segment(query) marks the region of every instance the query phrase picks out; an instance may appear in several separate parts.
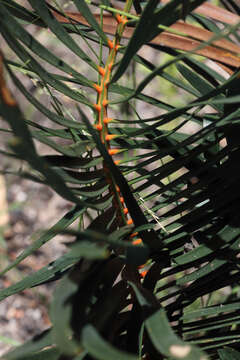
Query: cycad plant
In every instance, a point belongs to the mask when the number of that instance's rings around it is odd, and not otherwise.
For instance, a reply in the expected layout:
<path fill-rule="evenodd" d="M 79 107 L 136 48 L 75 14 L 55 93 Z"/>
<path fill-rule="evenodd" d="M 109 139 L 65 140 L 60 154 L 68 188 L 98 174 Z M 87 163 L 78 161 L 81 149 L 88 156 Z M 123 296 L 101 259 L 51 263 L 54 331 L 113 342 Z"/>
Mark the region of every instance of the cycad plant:
<path fill-rule="evenodd" d="M 2 37 L 0 72 L 0 115 L 10 125 L 7 131 L 11 136 L 8 151 L 1 151 L 2 155 L 19 159 L 26 164 L 18 175 L 50 187 L 59 195 L 71 203 L 73 208 L 51 227 L 47 229 L 6 268 L 0 272 L 5 274 L 38 249 L 59 234 L 71 235 L 72 240 L 63 256 L 0 292 L 1 301 L 27 288 L 39 286 L 50 281 L 59 281 L 50 308 L 51 327 L 45 332 L 5 355 L 3 359 L 60 359 L 145 360 L 166 359 L 202 360 L 210 359 L 233 360 L 240 359 L 239 298 L 240 197 L 239 186 L 240 173 L 239 88 L 240 48 L 239 44 L 240 8 L 236 0 L 221 0 L 218 7 L 203 0 L 139 1 L 126 0 L 112 3 L 108 0 L 91 1 L 0 0 L 0 29 Z M 29 118 L 24 108 L 20 108 L 14 88 L 18 90 L 36 110 L 48 119 L 47 125 Z M 48 107 L 40 95 L 28 89 L 25 78 L 42 87 L 49 100 Z M 51 150 L 49 155 L 42 155 L 36 148 L 36 141 L 45 144 Z M 42 28 L 47 30 L 39 39 L 31 34 Z M 50 51 L 46 37 L 54 39 L 55 47 Z M 59 56 L 59 47 L 68 56 Z M 225 295 L 220 289 L 229 286 Z"/>

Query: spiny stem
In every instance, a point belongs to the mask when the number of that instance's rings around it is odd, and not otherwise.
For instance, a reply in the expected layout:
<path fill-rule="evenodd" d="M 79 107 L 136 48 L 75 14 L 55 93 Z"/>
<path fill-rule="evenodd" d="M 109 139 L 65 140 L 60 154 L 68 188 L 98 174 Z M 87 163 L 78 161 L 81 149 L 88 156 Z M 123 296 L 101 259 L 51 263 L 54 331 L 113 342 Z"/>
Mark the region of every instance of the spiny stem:
<path fill-rule="evenodd" d="M 115 63 L 122 36 L 127 20 L 126 16 L 117 14 L 116 16 L 117 26 L 115 35 L 113 40 L 108 40 L 109 53 L 104 67 L 98 66 L 99 78 L 98 84 L 95 84 L 94 87 L 97 92 L 97 101 L 94 105 L 96 112 L 96 121 L 95 126 L 99 133 L 102 143 L 105 145 L 110 157 L 124 150 L 113 148 L 112 150 L 110 142 L 119 135 L 114 134 L 109 134 L 108 126 L 112 119 L 108 115 L 108 86 L 111 80 L 112 70 Z M 121 196 L 121 192 L 105 163 L 104 162 L 103 166 L 107 182 L 110 186 L 110 190 L 113 195 L 113 206 L 117 209 L 119 226 L 124 225 L 133 225 L 133 220 L 129 216 L 129 212 L 125 204 L 124 198 Z M 124 9 L 125 12 L 129 12 L 132 5 L 132 0 L 127 0 Z M 137 239 L 136 245 L 137 245 L 142 243 L 142 239 Z M 141 273 L 145 276 L 146 272 L 144 271 Z M 132 237 L 134 238 L 138 235 L 137 233 Z"/>

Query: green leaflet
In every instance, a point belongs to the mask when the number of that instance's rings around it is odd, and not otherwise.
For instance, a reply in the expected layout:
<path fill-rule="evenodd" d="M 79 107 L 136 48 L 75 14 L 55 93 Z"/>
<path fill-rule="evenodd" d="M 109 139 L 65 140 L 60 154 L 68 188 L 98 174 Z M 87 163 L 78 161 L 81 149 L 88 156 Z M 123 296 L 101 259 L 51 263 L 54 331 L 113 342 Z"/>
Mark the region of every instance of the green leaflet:
<path fill-rule="evenodd" d="M 22 93 L 29 101 L 34 107 L 42 113 L 49 119 L 56 123 L 66 127 L 70 127 L 74 129 L 78 129 L 82 127 L 76 122 L 68 118 L 66 118 L 49 110 L 48 108 L 43 105 L 34 97 L 30 94 L 19 80 L 13 73 L 12 71 L 9 71 L 11 77 L 16 85 L 20 90 Z"/>
<path fill-rule="evenodd" d="M 52 334 L 53 338 L 53 342 L 57 344 L 63 354 L 72 355 L 77 354 L 80 350 L 80 346 L 74 338 L 72 338 L 73 332 L 71 328 L 72 305 L 69 299 L 77 292 L 78 286 L 77 282 L 72 281 L 68 276 L 65 276 L 60 283 L 55 291 L 53 301 L 51 305 L 50 313 L 53 326 Z M 58 315 L 61 314 L 61 316 Z"/>
<path fill-rule="evenodd" d="M 82 343 L 85 349 L 93 356 L 97 359 L 100 360 L 114 360 L 112 359 L 121 360 L 138 360 L 138 357 L 119 350 L 118 350 L 104 340 L 91 325 L 87 325 L 82 331 Z"/>
<path fill-rule="evenodd" d="M 65 72 L 70 75 L 75 77 L 79 82 L 81 84 L 87 86 L 92 86 L 93 83 L 87 79 L 62 60 L 57 57 L 39 42 L 35 39 L 11 16 L 9 14 L 6 10 L 3 5 L 0 4 L 0 15 L 2 18 L 2 23 L 14 37 L 18 38 L 22 42 L 32 51 L 41 58 L 60 70 Z M 86 61 L 91 64 L 88 60 L 90 60 L 85 58 L 85 62 Z"/>
<path fill-rule="evenodd" d="M 237 351 L 231 348 L 226 348 L 219 350 L 218 353 L 220 357 L 220 360 L 238 360 L 240 357 L 240 353 Z"/>
<path fill-rule="evenodd" d="M 88 168 L 93 167 L 101 163 L 102 161 L 101 157 L 87 158 L 72 157 L 57 155 L 47 155 L 43 158 L 53 166 L 71 168 Z"/>
<path fill-rule="evenodd" d="M 164 309 L 160 309 L 155 313 L 148 318 L 145 322 L 148 333 L 154 345 L 159 352 L 173 359 L 178 360 L 179 358 L 189 360 L 207 360 L 207 356 L 205 356 L 203 352 L 194 346 L 184 342 L 178 337 L 174 333 L 169 323 L 166 315 Z"/>
<path fill-rule="evenodd" d="M 66 185 L 62 178 L 39 157 L 35 150 L 30 133 L 25 123 L 21 113 L 17 106 L 9 106 L 3 103 L 0 106 L 0 110 L 4 119 L 9 123 L 13 130 L 15 137 L 11 143 L 12 149 L 17 153 L 20 158 L 24 159 L 35 169 L 41 173 L 45 178 L 49 185 L 51 185 L 53 189 L 63 197 L 69 201 L 83 205 L 87 205 L 87 201 L 86 203 L 75 196 L 72 192 Z M 94 208 L 97 207 L 103 208 L 101 205 L 93 205 L 88 204 Z M 16 123 L 15 119 L 19 119 Z"/>
<path fill-rule="evenodd" d="M 204 95 L 213 90 L 214 88 L 197 74 L 194 72 L 190 70 L 185 66 L 180 64 L 178 64 L 177 67 L 180 72 L 185 79 L 202 95 Z M 216 104 L 214 107 L 219 111 L 222 111 L 223 109 L 223 105 L 219 104 L 220 105 Z M 223 99 L 223 96 L 221 95 L 219 96 L 214 98 L 217 99 Z"/>
<path fill-rule="evenodd" d="M 45 2 L 46 1 L 41 2 L 40 4 L 38 0 L 28 0 L 29 2 L 46 24 L 51 30 L 61 41 L 64 45 L 65 45 L 86 62 L 95 69 L 97 69 L 97 64 L 91 60 L 91 58 L 86 55 L 82 50 L 81 48 L 66 31 L 61 23 L 57 21 L 48 8 Z"/>
<path fill-rule="evenodd" d="M 53 360 L 57 359 L 59 355 L 59 353 L 55 346 L 52 346 L 52 330 L 48 330 L 28 341 L 24 344 L 11 351 L 4 355 L 4 359 L 11 360 L 33 360 L 38 359 L 45 358 L 46 353 L 42 353 L 43 348 L 52 347 L 49 352 L 51 353 L 47 352 L 47 358 Z"/>
<path fill-rule="evenodd" d="M 108 252 L 105 248 L 101 248 L 91 243 L 85 242 L 75 244 L 74 248 L 64 255 L 53 262 L 32 274 L 27 276 L 22 280 L 15 284 L 10 286 L 7 288 L 0 291 L 0 301 L 7 297 L 29 288 L 36 286 L 49 281 L 63 276 L 65 272 L 71 268 L 75 264 L 83 257 L 91 259 L 104 259 L 108 256 Z"/>
<path fill-rule="evenodd" d="M 16 260 L 9 264 L 6 268 L 2 270 L 0 274 L 1 276 L 3 275 L 15 267 L 27 257 L 46 243 L 56 236 L 56 234 L 61 232 L 77 219 L 81 216 L 86 209 L 76 206 L 67 213 L 53 226 L 49 229 L 44 232 L 38 239 L 33 242 L 33 244 L 26 248 L 16 259 Z"/>
<path fill-rule="evenodd" d="M 150 0 L 147 4 L 142 14 L 135 31 L 129 42 L 123 57 L 118 67 L 116 72 L 113 77 L 112 82 L 116 82 L 123 74 L 127 68 L 133 56 L 135 55 L 142 45 L 150 41 L 151 40 L 162 31 L 158 27 L 159 24 L 169 26 L 177 21 L 181 16 L 182 2 L 179 0 L 173 0 L 171 1 L 160 9 L 156 9 L 159 3 L 158 0 Z M 188 3 L 188 11 L 191 11 L 205 1 L 203 0 L 190 0 Z"/>
<path fill-rule="evenodd" d="M 62 146 L 57 143 L 54 141 L 52 141 L 50 137 L 47 137 L 39 132 L 34 132 L 33 134 L 34 138 L 47 145 L 51 148 L 56 150 L 60 153 L 67 156 L 72 157 L 70 156 L 80 157 L 85 153 L 93 149 L 94 145 L 93 141 L 89 140 L 80 140 L 75 143 L 72 144 L 67 146 Z"/>
<path fill-rule="evenodd" d="M 217 316 L 219 314 L 232 311 L 239 309 L 239 303 L 237 302 L 234 303 L 226 304 L 215 305 L 217 306 L 212 306 L 189 312 L 187 312 L 183 315 L 182 319 L 187 320 L 197 319 L 197 318 L 206 316 L 213 315 Z"/>
<path fill-rule="evenodd" d="M 183 265 L 190 261 L 196 260 L 209 254 L 214 250 L 211 249 L 210 242 L 208 247 L 208 242 L 206 242 L 206 245 L 201 245 L 199 246 L 195 249 L 190 252 L 180 256 L 175 259 L 176 263 Z M 214 248 L 215 252 L 219 245 L 223 246 L 224 245 L 240 235 L 240 230 L 236 228 L 234 228 L 230 226 L 226 226 L 218 235 L 221 240 L 219 243 L 214 246 Z"/>
<path fill-rule="evenodd" d="M 79 11 L 85 18 L 91 26 L 96 32 L 103 41 L 107 44 L 107 42 L 108 40 L 106 35 L 101 28 L 95 19 L 86 2 L 85 1 L 78 0 L 74 0 L 74 2 Z"/>
<path fill-rule="evenodd" d="M 0 30 L 2 34 L 8 43 L 8 44 L 24 63 L 28 65 L 29 69 L 34 72 L 36 72 L 43 82 L 51 86 L 61 93 L 73 99 L 74 100 L 84 104 L 92 108 L 92 106 L 83 95 L 78 92 L 73 90 L 62 82 L 53 77 L 50 73 L 45 70 L 15 38 L 4 28 L 2 24 L 1 25 Z"/>
<path fill-rule="evenodd" d="M 4 3 L 4 4 L 10 13 L 14 16 L 25 21 L 30 22 L 28 23 L 33 23 L 40 26 L 44 26 L 44 24 L 42 20 L 35 14 L 29 10 L 12 0 L 9 0 Z"/>
<path fill-rule="evenodd" d="M 147 330 L 149 336 L 153 344 L 157 350 L 160 354 L 171 358 L 176 360 L 180 359 L 193 360 L 207 360 L 207 356 L 200 350 L 194 346 L 181 340 L 173 331 L 163 308 L 156 310 L 156 301 L 152 295 L 147 298 L 147 295 L 137 287 L 134 283 L 130 283 L 136 295 L 138 301 L 141 306 L 146 309 L 152 310 L 153 314 L 147 317 L 144 323 Z"/>

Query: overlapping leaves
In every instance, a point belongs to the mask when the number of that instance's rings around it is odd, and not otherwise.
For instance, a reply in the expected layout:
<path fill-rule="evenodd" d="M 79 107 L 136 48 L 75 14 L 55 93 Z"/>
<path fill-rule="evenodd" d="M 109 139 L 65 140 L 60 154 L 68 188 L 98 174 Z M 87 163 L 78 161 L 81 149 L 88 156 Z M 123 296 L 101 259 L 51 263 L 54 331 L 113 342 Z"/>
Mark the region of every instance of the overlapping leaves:
<path fill-rule="evenodd" d="M 136 102 L 155 109 L 160 114 L 147 118 L 135 110 L 136 117 L 119 119 L 111 125 L 111 133 L 120 135 L 110 144 L 126 150 L 117 167 L 102 144 L 93 126 L 93 121 L 84 114 L 84 106 L 93 110 L 92 97 L 71 87 L 72 83 L 80 85 L 88 90 L 93 87 L 93 81 L 49 50 L 27 31 L 20 20 L 50 29 L 61 42 L 93 70 L 96 78 L 98 65 L 70 35 L 71 31 L 81 37 L 106 44 L 106 35 L 86 4 L 75 3 L 92 29 L 84 27 L 66 15 L 66 22 L 58 21 L 47 3 L 31 0 L 32 12 L 12 1 L 0 3 L 0 32 L 17 57 L 13 61 L 5 58 L 5 66 L 12 80 L 29 102 L 58 127 L 49 127 L 27 120 L 16 104 L 6 103 L 6 89 L 2 71 L 0 113 L 9 124 L 14 138 L 10 144 L 15 156 L 26 161 L 31 167 L 25 175 L 33 178 L 37 174 L 41 182 L 51 187 L 62 197 L 77 205 L 52 228 L 48 230 L 2 272 L 8 271 L 58 233 L 69 233 L 77 240 L 64 256 L 0 293 L 2 299 L 24 289 L 63 277 L 55 295 L 51 310 L 53 329 L 39 338 L 6 356 L 10 359 L 39 358 L 58 359 L 63 352 L 75 360 L 89 357 L 103 359 L 136 359 L 143 355 L 179 358 L 179 354 L 185 359 L 204 359 L 205 355 L 196 345 L 215 357 L 236 359 L 237 350 L 223 349 L 223 345 L 232 345 L 239 349 L 239 333 L 238 296 L 231 292 L 222 303 L 204 306 L 196 311 L 191 310 L 192 304 L 201 298 L 210 297 L 226 286 L 237 286 L 239 275 L 238 253 L 240 243 L 239 218 L 239 94 L 239 71 L 228 67 L 231 76 L 227 79 L 201 59 L 162 45 L 151 45 L 156 54 L 164 52 L 170 55 L 170 61 L 156 66 L 137 54 L 138 50 L 160 33 L 159 24 L 169 26 L 200 5 L 203 1 L 189 1 L 183 12 L 181 1 L 173 1 L 160 8 L 155 0 L 148 2 L 127 46 L 120 49 L 122 53 L 109 90 L 116 105 L 128 101 L 134 108 Z M 118 185 L 145 245 L 141 248 L 135 248 L 126 242 L 130 229 L 118 229 L 116 208 L 112 207 L 112 196 L 104 173 L 103 161 Z M 176 106 L 146 91 L 151 82 L 166 79 L 185 95 L 181 106 Z M 47 89 L 55 106 L 49 109 L 27 89 L 15 70 L 20 71 Z M 149 74 L 134 88 L 115 82 L 124 74 L 132 59 Z M 54 92 L 63 94 L 76 102 L 81 107 L 77 119 L 71 117 L 54 103 Z M 215 24 L 199 15 L 193 18 L 202 26 L 231 41 L 238 39 L 237 26 L 228 27 L 220 34 Z M 90 210 L 94 212 L 95 218 L 89 226 L 81 231 L 69 229 L 70 224 Z M 39 156 L 34 145 L 35 139 L 56 151 L 56 155 Z M 136 265 L 149 259 L 149 270 L 144 280 L 140 279 Z M 59 144 L 59 138 L 72 142 L 66 146 Z M 55 72 L 45 69 L 46 63 L 55 67 Z M 176 72 L 169 71 L 169 66 L 176 63 Z M 190 133 L 185 128 L 194 126 L 198 129 Z M 239 10 L 235 2 L 231 1 L 231 6 Z M 85 269 L 83 258 L 89 261 Z M 165 337 L 159 337 L 159 332 L 163 332 Z"/>

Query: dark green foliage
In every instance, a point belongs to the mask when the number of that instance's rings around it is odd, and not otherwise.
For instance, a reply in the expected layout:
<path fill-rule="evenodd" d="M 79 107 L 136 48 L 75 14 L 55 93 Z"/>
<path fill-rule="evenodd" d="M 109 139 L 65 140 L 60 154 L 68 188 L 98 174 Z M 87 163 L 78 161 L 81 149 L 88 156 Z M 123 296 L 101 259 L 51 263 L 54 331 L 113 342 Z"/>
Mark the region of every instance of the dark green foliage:
<path fill-rule="evenodd" d="M 240 85 L 239 70 L 226 63 L 229 77 L 211 67 L 205 59 L 184 50 L 181 52 L 161 43 L 149 44 L 165 28 L 182 19 L 190 19 L 210 30 L 215 36 L 232 42 L 239 38 L 236 24 L 227 25 L 222 20 L 220 33 L 218 25 L 201 15 L 191 14 L 205 0 L 173 0 L 164 5 L 152 0 L 146 2 L 134 1 L 135 10 L 141 14 L 139 20 L 134 17 L 134 32 L 127 45 L 123 45 L 119 28 L 114 37 L 122 44 L 108 84 L 108 107 L 115 110 L 115 117 L 107 131 L 118 136 L 111 140 L 111 147 L 123 150 L 118 155 L 119 163 L 109 154 L 105 139 L 101 138 L 94 125 L 98 120 L 94 105 L 98 101 L 93 85 L 100 79 L 98 67 L 104 67 L 108 52 L 107 46 L 108 38 L 103 26 L 97 20 L 91 7 L 82 1 L 74 0 L 75 8 L 83 14 L 80 20 L 52 2 L 28 0 L 31 10 L 12 0 L 0 2 L 0 33 L 15 55 L 13 59 L 2 53 L 0 68 L 0 115 L 9 126 L 8 134 L 12 135 L 9 145 L 11 152 L 5 154 L 25 162 L 26 170 L 19 175 L 50 187 L 63 198 L 72 203 L 72 209 L 51 228 L 47 229 L 6 268 L 1 270 L 1 275 L 5 274 L 59 233 L 73 236 L 73 241 L 63 256 L 6 289 L 0 291 L 1 300 L 20 291 L 52 281 L 59 280 L 50 309 L 52 327 L 44 333 L 5 355 L 3 359 L 116 360 L 162 360 L 167 359 L 204 360 L 208 359 L 235 360 L 240 358 L 240 344 L 239 287 L 240 211 L 240 136 L 239 119 Z M 78 59 L 77 68 L 68 55 L 64 59 L 32 36 L 26 25 L 48 28 L 50 35 Z M 3 73 L 3 63 L 5 75 L 35 109 L 48 119 L 47 125 L 28 118 L 9 92 Z M 31 79 L 46 91 L 51 101 L 51 106 L 46 106 L 41 98 L 29 90 L 23 78 Z M 133 222 L 128 226 L 121 211 L 118 190 L 123 198 Z M 43 156 L 36 150 L 35 141 L 46 145 L 56 153 Z M 129 80 L 127 76 L 133 62 L 140 75 Z M 131 236 L 136 231 L 143 242 L 138 246 L 132 245 Z M 224 4 L 239 12 L 239 7 L 234 1 L 225 0 Z M 157 61 L 152 65 L 147 56 L 149 48 Z M 97 5 L 101 10 L 111 4 L 106 0 Z M 215 46 L 212 38 L 206 42 L 218 51 L 222 44 Z M 147 272 L 144 278 L 139 267 L 143 263 Z M 145 56 L 137 53 L 144 45 L 147 50 Z M 90 212 L 93 220 L 82 226 Z M 177 96 L 172 95 L 167 82 L 175 89 Z M 70 105 L 64 105 L 63 97 L 69 98 Z M 69 227 L 78 219 L 80 227 Z M 221 291 L 225 286 L 229 289 L 225 296 Z M 161 63 L 163 54 L 168 54 L 167 60 Z M 116 19 L 112 18 L 111 26 L 116 27 Z M 89 52 L 82 45 L 86 42 Z M 91 75 L 83 70 L 86 66 Z"/>

